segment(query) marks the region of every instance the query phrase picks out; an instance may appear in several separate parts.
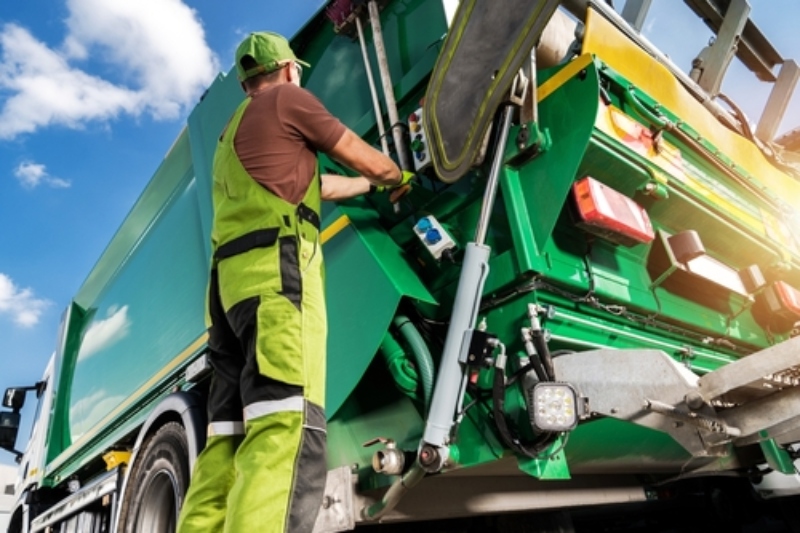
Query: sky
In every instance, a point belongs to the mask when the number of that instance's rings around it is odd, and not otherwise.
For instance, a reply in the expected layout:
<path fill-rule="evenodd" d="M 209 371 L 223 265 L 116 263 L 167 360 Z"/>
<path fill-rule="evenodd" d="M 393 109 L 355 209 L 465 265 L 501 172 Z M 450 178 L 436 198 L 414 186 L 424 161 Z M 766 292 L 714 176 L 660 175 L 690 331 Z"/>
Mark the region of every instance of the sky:
<path fill-rule="evenodd" d="M 325 2 L 321 0 L 262 0 L 255 2 L 224 2 L 217 0 L 28 0 L 0 2 L 0 265 L 0 388 L 35 384 L 55 346 L 60 317 L 184 125 L 186 117 L 216 75 L 230 70 L 234 48 L 246 33 L 255 30 L 275 30 L 290 35 Z M 712 34 L 679 0 L 654 0 L 643 33 L 685 71 Z M 798 0 L 750 0 L 751 16 L 784 57 L 800 56 L 800 33 L 793 27 L 800 18 Z M 771 86 L 757 81 L 736 61 L 722 91 L 736 100 L 753 122 L 758 120 Z M 800 126 L 800 103 L 796 97 L 779 132 Z M 11 455 L 0 451 L 0 463 L 11 463 Z M 17 446 L 24 446 L 26 431 L 24 427 Z M 620 11 L 624 2 L 614 2 Z"/>

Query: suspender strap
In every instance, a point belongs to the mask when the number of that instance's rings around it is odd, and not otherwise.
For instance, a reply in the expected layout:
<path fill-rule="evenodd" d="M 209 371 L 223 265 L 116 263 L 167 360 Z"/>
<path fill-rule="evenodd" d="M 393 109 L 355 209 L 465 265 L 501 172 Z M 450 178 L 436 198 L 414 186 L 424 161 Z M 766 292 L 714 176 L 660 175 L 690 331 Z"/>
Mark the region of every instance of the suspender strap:
<path fill-rule="evenodd" d="M 320 229 L 320 218 L 318 214 L 312 209 L 307 206 L 302 202 L 297 205 L 297 211 L 298 217 L 310 223 L 318 230 Z"/>
<path fill-rule="evenodd" d="M 279 228 L 267 228 L 253 231 L 236 238 L 218 247 L 214 255 L 214 257 L 217 261 L 243 253 L 256 248 L 270 247 L 276 244 L 279 233 Z"/>

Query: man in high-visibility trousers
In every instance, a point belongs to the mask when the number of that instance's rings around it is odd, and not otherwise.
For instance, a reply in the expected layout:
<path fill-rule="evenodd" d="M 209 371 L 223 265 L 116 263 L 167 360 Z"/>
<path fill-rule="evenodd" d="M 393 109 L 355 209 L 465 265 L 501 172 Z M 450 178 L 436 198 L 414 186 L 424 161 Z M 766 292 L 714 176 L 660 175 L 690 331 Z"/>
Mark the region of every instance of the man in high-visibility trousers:
<path fill-rule="evenodd" d="M 178 533 L 311 532 L 320 505 L 326 477 L 326 420 L 324 410 L 325 384 L 326 324 L 321 243 L 319 239 L 320 201 L 344 199 L 379 188 L 397 190 L 408 183 L 411 174 L 402 172 L 390 158 L 371 147 L 333 117 L 313 95 L 300 87 L 303 61 L 298 60 L 284 37 L 270 32 L 251 33 L 236 49 L 237 74 L 247 95 L 220 136 L 213 163 L 214 226 L 212 232 L 213 256 L 208 295 L 209 355 L 214 374 L 208 402 L 209 422 L 207 446 L 198 458 L 179 520 Z M 323 152 L 363 175 L 355 178 L 319 174 L 316 153 Z"/>

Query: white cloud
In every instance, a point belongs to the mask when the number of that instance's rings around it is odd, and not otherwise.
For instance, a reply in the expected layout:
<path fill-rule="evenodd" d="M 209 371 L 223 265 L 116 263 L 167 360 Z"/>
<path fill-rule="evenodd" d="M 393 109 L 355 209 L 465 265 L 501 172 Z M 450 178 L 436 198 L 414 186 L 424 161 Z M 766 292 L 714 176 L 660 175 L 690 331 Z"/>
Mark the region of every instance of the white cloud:
<path fill-rule="evenodd" d="M 66 180 L 52 176 L 47 171 L 45 165 L 27 161 L 22 163 L 14 170 L 14 174 L 24 188 L 32 189 L 42 184 L 55 188 L 67 188 L 71 186 L 70 182 Z"/>
<path fill-rule="evenodd" d="M 31 327 L 37 324 L 43 311 L 51 304 L 47 300 L 36 298 L 30 288 L 21 289 L 15 285 L 11 278 L 4 274 L 0 273 L 0 315 L 9 315 L 15 324 L 22 327 Z"/>
<path fill-rule="evenodd" d="M 173 119 L 196 100 L 218 70 L 218 61 L 206 43 L 203 29 L 194 11 L 178 0 L 67 0 L 66 35 L 60 47 L 50 47 L 37 39 L 26 29 L 16 24 L 6 24 L 0 27 L 0 95 L 10 95 L 0 99 L 0 138 L 8 139 L 52 125 L 80 128 L 89 121 L 106 121 L 125 115 L 137 117 L 147 113 L 155 119 Z M 114 81 L 89 72 L 90 65 L 96 73 L 99 67 L 114 76 Z"/>
<path fill-rule="evenodd" d="M 78 360 L 83 360 L 88 358 L 100 351 L 114 344 L 128 335 L 131 323 L 128 317 L 128 306 L 126 305 L 119 308 L 113 307 L 109 308 L 107 318 L 95 321 L 89 327 L 84 336 L 78 356 Z"/>

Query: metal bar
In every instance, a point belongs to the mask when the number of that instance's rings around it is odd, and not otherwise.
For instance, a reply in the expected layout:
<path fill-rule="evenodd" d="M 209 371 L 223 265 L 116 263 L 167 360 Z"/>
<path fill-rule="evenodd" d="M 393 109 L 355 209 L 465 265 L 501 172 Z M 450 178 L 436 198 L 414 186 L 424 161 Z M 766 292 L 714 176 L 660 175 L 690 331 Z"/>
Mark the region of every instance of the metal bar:
<path fill-rule="evenodd" d="M 120 472 L 119 467 L 109 471 L 88 485 L 71 495 L 41 514 L 32 522 L 30 531 L 34 532 L 43 531 L 50 526 L 56 524 L 60 521 L 79 512 L 104 496 L 113 493 L 117 490 Z"/>
<path fill-rule="evenodd" d="M 698 80 L 699 85 L 711 95 L 715 95 L 719 92 L 724 76 L 733 57 L 744 28 L 749 16 L 750 6 L 747 0 L 732 0 L 727 10 L 716 39 L 711 46 L 706 62 L 702 67 L 703 71 Z"/>
<path fill-rule="evenodd" d="M 499 177 L 504 161 L 505 146 L 507 141 L 512 118 L 512 106 L 507 105 L 503 112 L 503 118 L 500 127 L 495 156 L 486 188 L 481 209 L 481 213 L 476 230 L 475 239 L 475 243 L 481 246 L 484 244 L 491 214 L 496 196 L 497 188 Z"/>
<path fill-rule="evenodd" d="M 736 54 L 743 64 L 753 72 L 761 81 L 774 82 L 776 78 L 772 71 L 775 66 L 782 63 L 783 59 L 771 43 L 758 28 L 752 20 L 747 20 L 741 36 L 741 40 L 737 47 Z M 720 13 L 724 13 L 731 0 L 683 0 L 707 26 L 716 35 L 719 31 L 723 21 L 723 17 Z"/>
<path fill-rule="evenodd" d="M 699 389 L 703 397 L 707 402 L 719 397 L 735 389 L 757 383 L 766 376 L 775 374 L 798 365 L 798 353 L 800 353 L 800 337 L 796 337 L 747 356 L 703 376 L 699 380 Z"/>
<path fill-rule="evenodd" d="M 364 508 L 363 513 L 363 517 L 368 520 L 378 520 L 393 510 L 405 494 L 425 477 L 426 473 L 420 465 L 416 461 L 408 472 L 392 484 L 384 496 L 382 500 Z"/>
<path fill-rule="evenodd" d="M 670 71 L 683 86 L 705 107 L 718 119 L 735 131 L 741 133 L 742 129 L 737 119 L 732 116 L 730 112 L 711 99 L 705 91 L 668 57 L 642 35 L 632 30 L 616 11 L 603 2 L 599 2 L 591 0 L 562 0 L 562 5 L 571 13 L 580 20 L 586 20 L 586 11 L 589 5 L 613 24 L 628 37 Z"/>
<path fill-rule="evenodd" d="M 800 408 L 800 388 L 790 388 L 721 412 L 720 416 L 727 423 L 740 429 L 743 437 L 755 434 L 786 422 L 795 419 Z"/>
<path fill-rule="evenodd" d="M 400 166 L 403 170 L 414 171 L 413 163 L 410 158 L 402 131 L 398 127 L 399 119 L 388 62 L 382 31 L 378 6 L 375 0 L 369 0 L 368 5 L 370 19 L 373 30 L 373 37 L 382 83 L 385 101 L 389 118 L 391 131 Z"/>
<path fill-rule="evenodd" d="M 382 151 L 384 154 L 389 155 L 388 142 L 386 138 L 382 112 L 373 76 L 367 48 L 366 45 L 362 24 L 359 16 L 356 16 L 356 25 L 364 63 L 372 100 Z"/>
<path fill-rule="evenodd" d="M 772 141 L 781 123 L 800 76 L 800 68 L 794 60 L 787 60 L 783 64 L 761 117 L 756 130 L 756 136 L 763 141 L 768 142 Z"/>
<path fill-rule="evenodd" d="M 622 18 L 626 20 L 630 25 L 638 31 L 641 31 L 648 12 L 651 6 L 652 0 L 626 0 L 622 13 Z"/>

